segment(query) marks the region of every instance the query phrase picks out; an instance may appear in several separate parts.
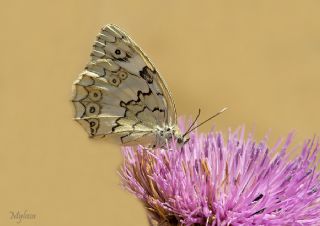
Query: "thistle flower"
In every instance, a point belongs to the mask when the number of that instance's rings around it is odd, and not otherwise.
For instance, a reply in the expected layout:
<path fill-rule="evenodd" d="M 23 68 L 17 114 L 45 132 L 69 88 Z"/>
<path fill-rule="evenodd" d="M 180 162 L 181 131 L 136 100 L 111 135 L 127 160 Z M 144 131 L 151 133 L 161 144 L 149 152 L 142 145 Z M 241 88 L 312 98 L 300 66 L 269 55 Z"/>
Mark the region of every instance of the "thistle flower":
<path fill-rule="evenodd" d="M 230 131 L 226 142 L 220 132 L 212 132 L 206 135 L 195 133 L 191 134 L 190 141 L 181 148 L 177 147 L 174 141 L 170 142 L 166 148 L 153 150 L 140 146 L 136 148 L 128 147 L 123 148 L 124 161 L 120 173 L 124 187 L 142 201 L 147 210 L 150 221 L 152 225 L 257 225 L 320 225 L 320 205 L 319 174 L 316 170 L 317 163 L 316 158 L 319 151 L 319 145 L 314 140 L 307 140 L 303 145 L 300 154 L 291 161 L 288 156 L 289 146 L 292 139 L 291 133 L 284 142 L 279 141 L 276 145 L 271 148 L 267 145 L 267 138 L 257 143 L 250 135 L 245 138 L 244 129 Z"/>

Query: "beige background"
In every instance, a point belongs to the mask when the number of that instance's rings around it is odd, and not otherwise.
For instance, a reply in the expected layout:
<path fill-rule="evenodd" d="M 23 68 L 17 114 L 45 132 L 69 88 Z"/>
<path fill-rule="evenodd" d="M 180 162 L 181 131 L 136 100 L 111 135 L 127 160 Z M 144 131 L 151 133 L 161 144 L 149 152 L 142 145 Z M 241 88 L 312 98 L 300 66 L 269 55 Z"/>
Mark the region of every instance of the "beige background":
<path fill-rule="evenodd" d="M 0 38 L 1 62 L 0 101 L 1 105 L 0 122 L 1 149 L 0 154 L 0 226 L 17 225 L 10 217 L 10 211 L 26 211 L 36 214 L 36 220 L 24 220 L 21 225 L 43 226 L 98 225 L 146 225 L 146 220 L 142 206 L 135 198 L 120 188 L 117 170 L 121 162 L 119 147 L 105 142 L 91 141 L 77 123 L 72 121 L 73 109 L 69 101 L 71 97 L 71 85 L 88 61 L 93 41 L 101 26 L 107 23 L 117 24 L 129 33 L 151 58 L 168 83 L 175 99 L 179 115 L 194 115 L 199 107 L 203 110 L 202 118 L 206 118 L 224 106 L 228 106 L 230 110 L 213 122 L 219 130 L 226 131 L 228 127 L 234 128 L 245 123 L 249 128 L 256 127 L 256 137 L 260 138 L 271 128 L 271 140 L 292 130 L 296 130 L 296 143 L 301 143 L 303 139 L 320 133 L 319 83 L 320 79 L 320 1 L 172 1 L 109 1 L 105 0 L 77 1 L 49 1 L 3 1 L 0 11 L 1 34 Z M 203 127 L 201 131 L 208 131 L 211 123 Z"/>

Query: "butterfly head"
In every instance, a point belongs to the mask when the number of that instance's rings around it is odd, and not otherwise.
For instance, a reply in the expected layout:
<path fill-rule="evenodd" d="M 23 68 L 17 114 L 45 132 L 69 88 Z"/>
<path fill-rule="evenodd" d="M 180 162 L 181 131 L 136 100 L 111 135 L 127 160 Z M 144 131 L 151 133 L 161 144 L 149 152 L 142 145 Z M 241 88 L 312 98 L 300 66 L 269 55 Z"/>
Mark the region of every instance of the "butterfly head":
<path fill-rule="evenodd" d="M 188 142 L 190 138 L 187 138 L 182 135 L 182 134 L 178 134 L 180 135 L 176 136 L 176 140 L 178 145 L 182 146 Z"/>
<path fill-rule="evenodd" d="M 157 141 L 155 146 L 161 147 L 165 146 L 165 144 L 173 139 L 177 142 L 178 146 L 182 147 L 184 144 L 188 142 L 190 138 L 186 136 L 201 126 L 212 119 L 224 112 L 227 108 L 224 108 L 218 112 L 204 121 L 197 125 L 195 125 L 200 115 L 200 109 L 195 119 L 191 124 L 188 130 L 182 134 L 179 129 L 176 125 L 166 125 L 163 127 L 157 127 L 155 131 L 155 132 L 157 136 Z"/>
<path fill-rule="evenodd" d="M 183 146 L 187 141 L 188 143 L 189 138 L 187 138 L 181 133 L 179 128 L 176 126 L 167 126 L 163 127 L 159 127 L 156 129 L 157 139 L 157 145 L 155 146 L 161 146 L 159 147 L 165 146 L 167 142 L 172 140 L 173 139 L 177 142 L 178 146 Z"/>

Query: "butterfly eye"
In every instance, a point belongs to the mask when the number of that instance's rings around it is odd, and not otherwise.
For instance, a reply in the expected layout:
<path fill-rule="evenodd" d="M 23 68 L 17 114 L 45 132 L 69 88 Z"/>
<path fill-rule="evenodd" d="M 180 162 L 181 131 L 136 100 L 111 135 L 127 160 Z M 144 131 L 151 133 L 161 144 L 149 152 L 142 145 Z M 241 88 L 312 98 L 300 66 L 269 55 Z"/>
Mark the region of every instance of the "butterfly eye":
<path fill-rule="evenodd" d="M 98 104 L 94 103 L 90 102 L 92 103 L 89 103 L 86 107 L 86 114 L 87 116 L 96 115 L 100 112 L 99 111 L 100 108 Z"/>
<path fill-rule="evenodd" d="M 121 78 L 117 78 L 119 77 L 112 75 L 114 76 L 110 76 L 108 80 L 109 83 L 114 86 L 119 86 L 120 82 L 121 82 L 120 79 Z"/>
<path fill-rule="evenodd" d="M 102 95 L 101 91 L 99 90 L 93 90 L 89 92 L 89 98 L 93 101 L 99 101 L 101 99 Z"/>
<path fill-rule="evenodd" d="M 122 70 L 121 73 L 120 71 L 118 75 L 121 80 L 123 80 L 127 78 L 128 77 L 127 73 L 123 72 Z"/>
<path fill-rule="evenodd" d="M 179 144 L 183 143 L 183 140 L 180 136 L 177 140 L 178 145 Z"/>

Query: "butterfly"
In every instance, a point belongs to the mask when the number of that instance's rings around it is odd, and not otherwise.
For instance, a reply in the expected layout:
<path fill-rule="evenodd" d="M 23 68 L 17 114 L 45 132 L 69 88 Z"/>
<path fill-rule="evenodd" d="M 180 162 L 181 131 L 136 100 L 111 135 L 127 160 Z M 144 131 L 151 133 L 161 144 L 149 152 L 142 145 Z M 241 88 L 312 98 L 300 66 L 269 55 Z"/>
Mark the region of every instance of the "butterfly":
<path fill-rule="evenodd" d="M 169 140 L 174 139 L 180 144 L 184 144 L 187 140 L 186 135 L 191 131 L 196 120 L 183 135 L 177 125 L 177 115 L 174 101 L 168 88 L 164 80 L 147 56 L 135 42 L 123 31 L 115 25 L 109 24 L 102 28 L 94 43 L 90 61 L 74 83 L 73 90 L 74 96 L 72 100 L 75 108 L 75 115 L 74 119 L 87 131 L 90 137 L 114 137 L 123 145 L 147 144 L 153 147 L 163 147 Z"/>

